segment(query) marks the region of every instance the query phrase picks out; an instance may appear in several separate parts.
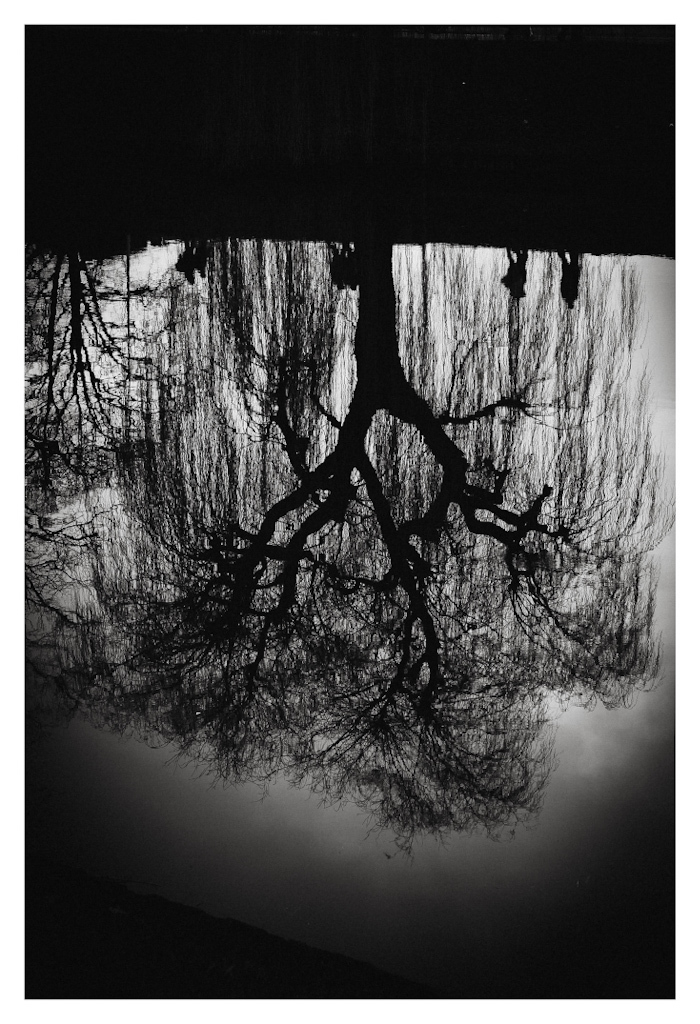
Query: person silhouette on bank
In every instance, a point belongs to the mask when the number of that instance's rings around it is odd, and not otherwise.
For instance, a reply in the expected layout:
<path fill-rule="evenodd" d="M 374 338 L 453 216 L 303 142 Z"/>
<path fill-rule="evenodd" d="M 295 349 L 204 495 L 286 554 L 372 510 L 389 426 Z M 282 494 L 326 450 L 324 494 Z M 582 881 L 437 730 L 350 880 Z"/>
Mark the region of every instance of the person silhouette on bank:
<path fill-rule="evenodd" d="M 562 266 L 561 287 L 561 294 L 569 309 L 573 308 L 575 302 L 578 297 L 578 293 L 580 273 L 580 258 L 579 253 L 559 251 L 558 254 L 560 258 Z"/>
<path fill-rule="evenodd" d="M 205 275 L 208 252 L 206 243 L 195 243 L 187 241 L 184 252 L 179 257 L 176 264 L 176 269 L 184 274 L 190 284 L 194 284 L 196 270 L 202 278 Z"/>
<path fill-rule="evenodd" d="M 525 291 L 527 271 L 528 250 L 512 250 L 508 248 L 507 252 L 509 263 L 508 270 L 501 280 L 503 284 L 507 287 L 513 299 L 518 300 L 522 299 L 525 295 Z"/>

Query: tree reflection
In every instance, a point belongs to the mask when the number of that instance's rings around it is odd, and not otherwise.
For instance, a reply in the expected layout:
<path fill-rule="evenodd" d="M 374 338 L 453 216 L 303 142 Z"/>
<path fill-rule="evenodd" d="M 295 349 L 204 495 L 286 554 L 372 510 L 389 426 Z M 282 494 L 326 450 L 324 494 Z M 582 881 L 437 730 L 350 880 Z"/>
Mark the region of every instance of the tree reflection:
<path fill-rule="evenodd" d="M 557 257 L 539 254 L 539 274 L 528 276 L 528 296 L 517 301 L 465 250 L 434 247 L 394 250 L 378 219 L 367 218 L 353 250 L 360 292 L 335 287 L 327 245 L 230 241 L 210 246 L 206 284 L 173 285 L 168 297 L 168 328 L 150 357 L 158 413 L 147 451 L 117 472 L 119 503 L 88 542 L 82 565 L 88 593 L 57 649 L 59 685 L 102 723 L 176 741 L 184 753 L 229 780 L 267 780 L 280 771 L 334 800 L 352 799 L 408 847 L 417 832 L 483 827 L 492 832 L 537 810 L 552 763 L 551 697 L 622 705 L 656 677 L 659 652 L 652 633 L 654 583 L 644 558 L 669 525 L 644 405 L 644 386 L 630 394 L 629 381 L 639 307 L 637 279 L 625 262 L 581 265 L 576 311 L 560 304 Z"/>
<path fill-rule="evenodd" d="M 149 289 L 129 286 L 122 271 L 95 261 L 87 263 L 76 248 L 59 254 L 29 249 L 27 263 L 26 419 L 25 424 L 27 476 L 35 507 L 43 495 L 46 512 L 55 511 L 60 498 L 67 499 L 69 491 L 87 492 L 107 479 L 113 459 L 138 446 L 148 432 L 148 409 L 137 404 L 135 391 L 147 377 L 151 361 L 140 349 L 132 324 L 133 305 L 142 302 Z"/>

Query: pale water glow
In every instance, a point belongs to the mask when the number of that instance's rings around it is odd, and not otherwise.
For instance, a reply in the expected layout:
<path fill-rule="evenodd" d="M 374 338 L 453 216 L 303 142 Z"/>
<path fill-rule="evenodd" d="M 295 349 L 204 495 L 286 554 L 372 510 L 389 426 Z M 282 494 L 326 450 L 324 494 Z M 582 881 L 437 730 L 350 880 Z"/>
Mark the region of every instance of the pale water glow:
<path fill-rule="evenodd" d="M 560 922 L 576 913 L 581 898 L 603 899 L 609 885 L 619 884 L 619 858 L 656 827 L 669 829 L 669 819 L 648 822 L 672 787 L 669 739 L 673 731 L 673 534 L 657 550 L 660 578 L 657 620 L 665 638 L 661 686 L 639 695 L 633 708 L 615 711 L 551 707 L 557 715 L 556 765 L 538 818 L 495 842 L 481 835 L 451 834 L 443 845 L 428 837 L 416 841 L 410 858 L 399 852 L 390 833 L 377 833 L 363 813 L 351 804 L 327 807 L 315 795 L 276 779 L 266 792 L 250 784 L 227 788 L 177 761 L 175 747 L 155 747 L 97 730 L 77 718 L 64 729 L 31 739 L 34 783 L 27 818 L 46 852 L 94 872 L 140 884 L 143 889 L 223 915 L 229 915 L 284 936 L 367 960 L 385 969 L 450 989 L 468 964 L 470 972 L 488 968 L 490 957 L 526 950 L 533 931 L 555 936 Z M 656 443 L 666 449 L 668 485 L 673 485 L 673 263 L 636 257 L 648 321 L 642 351 L 650 367 Z M 173 243 L 131 256 L 131 285 L 155 285 L 156 299 L 130 303 L 132 329 L 146 350 L 162 338 L 167 320 L 168 289 L 163 285 L 180 249 Z M 345 414 L 355 375 L 350 343 L 358 306 L 350 294 L 335 321 L 339 354 L 332 379 L 335 416 Z M 444 393 L 458 329 L 445 314 L 438 288 L 427 316 L 437 345 L 434 355 L 436 393 Z M 480 277 L 494 279 L 505 271 L 503 251 L 476 249 L 457 254 Z M 408 288 L 420 269 L 420 249 L 403 248 L 394 252 L 395 281 Z M 206 286 L 197 282 L 200 298 L 198 331 L 209 331 Z M 533 253 L 530 280 L 533 293 L 547 256 Z M 243 408 L 228 411 L 235 432 L 247 431 Z M 124 302 L 116 302 L 113 319 L 123 318 Z M 268 343 L 262 327 L 255 346 Z"/>

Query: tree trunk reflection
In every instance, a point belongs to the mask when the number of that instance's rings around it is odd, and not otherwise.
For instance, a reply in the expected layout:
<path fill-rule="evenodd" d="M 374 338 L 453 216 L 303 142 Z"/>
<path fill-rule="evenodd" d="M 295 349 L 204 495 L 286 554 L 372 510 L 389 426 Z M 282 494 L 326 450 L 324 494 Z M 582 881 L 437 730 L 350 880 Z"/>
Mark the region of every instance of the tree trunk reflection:
<path fill-rule="evenodd" d="M 229 779 L 268 780 L 279 770 L 333 799 L 353 799 L 408 847 L 416 833 L 480 827 L 496 831 L 539 808 L 553 758 L 548 709 L 552 696 L 621 705 L 656 678 L 659 649 L 652 630 L 654 584 L 645 558 L 668 527 L 671 514 L 660 490 L 661 463 L 652 451 L 643 380 L 637 393 L 629 385 L 639 303 L 635 274 L 623 263 L 577 265 L 577 305 L 571 310 L 558 293 L 556 255 L 539 254 L 538 276 L 529 265 L 527 309 L 461 249 L 395 249 L 376 211 L 363 219 L 354 242 L 360 295 L 332 280 L 328 246 L 229 240 L 210 244 L 205 279 L 184 280 L 175 272 L 144 293 L 140 333 L 127 357 L 121 329 L 105 326 L 109 287 L 103 268 L 34 254 L 28 291 L 39 311 L 28 351 L 30 656 L 35 673 L 52 678 L 66 698 L 104 724 L 177 741 L 182 751 Z M 51 441 L 68 454 L 62 479 L 39 455 Z M 49 488 L 59 494 L 63 520 L 45 504 Z"/>

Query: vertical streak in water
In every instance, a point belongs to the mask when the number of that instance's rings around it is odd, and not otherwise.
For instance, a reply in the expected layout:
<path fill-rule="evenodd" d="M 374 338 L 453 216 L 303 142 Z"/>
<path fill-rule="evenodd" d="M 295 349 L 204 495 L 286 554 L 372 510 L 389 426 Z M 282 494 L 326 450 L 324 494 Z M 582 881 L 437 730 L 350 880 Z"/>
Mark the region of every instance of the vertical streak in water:
<path fill-rule="evenodd" d="M 131 325 L 130 306 L 130 270 L 131 254 L 130 250 L 131 246 L 130 234 L 127 234 L 126 243 L 126 292 L 127 328 L 127 371 L 125 377 L 124 404 L 124 414 L 125 418 L 124 427 L 124 441 L 130 436 L 129 393 L 131 358 L 131 336 L 130 329 Z"/>

